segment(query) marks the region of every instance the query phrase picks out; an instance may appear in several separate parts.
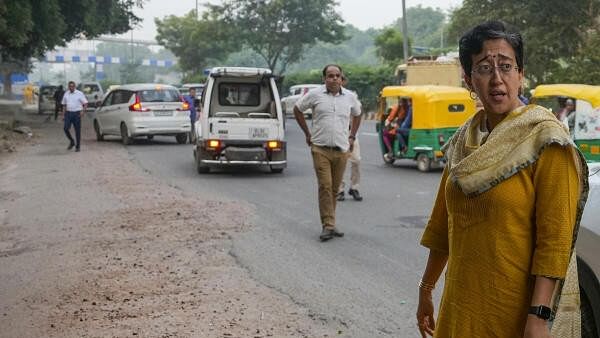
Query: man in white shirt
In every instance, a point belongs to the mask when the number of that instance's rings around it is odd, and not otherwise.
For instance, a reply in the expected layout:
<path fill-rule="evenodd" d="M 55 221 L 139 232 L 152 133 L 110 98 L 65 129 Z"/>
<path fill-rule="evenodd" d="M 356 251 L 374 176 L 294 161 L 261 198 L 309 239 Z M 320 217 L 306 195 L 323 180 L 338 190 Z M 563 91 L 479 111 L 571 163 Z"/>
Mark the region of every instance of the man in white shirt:
<path fill-rule="evenodd" d="M 67 149 L 70 150 L 75 146 L 76 152 L 80 152 L 81 126 L 81 117 L 85 114 L 88 102 L 84 94 L 80 91 L 75 89 L 75 83 L 71 80 L 68 84 L 68 90 L 64 95 L 62 101 L 63 110 L 64 130 L 65 133 L 70 142 Z M 72 123 L 74 127 L 76 136 L 76 144 L 70 133 L 70 127 Z"/>
<path fill-rule="evenodd" d="M 350 180 L 350 187 L 347 193 L 352 196 L 354 200 L 362 202 L 363 198 L 359 192 L 358 189 L 360 181 L 360 163 L 361 159 L 360 150 L 359 139 L 355 139 L 353 144 L 353 148 L 347 162 L 350 162 L 351 171 Z M 342 181 L 338 190 L 337 197 L 337 201 L 345 201 L 345 196 L 344 192 L 345 184 L 344 180 L 342 177 Z M 346 88 L 348 81 L 347 77 L 343 75 L 342 78 L 342 87 Z M 356 92 L 350 90 L 350 92 L 357 96 Z M 351 128 L 351 124 L 349 127 Z"/>
<path fill-rule="evenodd" d="M 335 220 L 336 195 L 342 179 L 349 153 L 352 149 L 361 119 L 361 107 L 356 96 L 341 86 L 343 73 L 341 67 L 337 65 L 326 65 L 322 72 L 325 85 L 313 89 L 299 99 L 294 108 L 294 115 L 306 138 L 306 142 L 310 147 L 318 183 L 319 208 L 322 228 L 321 241 L 326 241 L 335 237 L 342 237 L 343 233 L 337 230 Z M 313 121 L 311 131 L 307 126 L 303 112 L 311 108 Z M 350 131 L 348 127 L 352 115 L 352 121 Z"/>

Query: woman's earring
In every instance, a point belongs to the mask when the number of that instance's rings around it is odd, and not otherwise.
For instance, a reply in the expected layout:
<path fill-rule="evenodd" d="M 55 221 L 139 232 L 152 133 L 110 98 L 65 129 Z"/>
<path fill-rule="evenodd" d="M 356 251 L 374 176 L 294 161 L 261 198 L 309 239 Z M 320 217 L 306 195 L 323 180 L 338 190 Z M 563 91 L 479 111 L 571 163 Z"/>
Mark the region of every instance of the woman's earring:
<path fill-rule="evenodd" d="M 477 94 L 474 91 L 470 90 L 469 89 L 469 93 L 470 97 L 474 100 L 477 100 L 478 98 Z"/>

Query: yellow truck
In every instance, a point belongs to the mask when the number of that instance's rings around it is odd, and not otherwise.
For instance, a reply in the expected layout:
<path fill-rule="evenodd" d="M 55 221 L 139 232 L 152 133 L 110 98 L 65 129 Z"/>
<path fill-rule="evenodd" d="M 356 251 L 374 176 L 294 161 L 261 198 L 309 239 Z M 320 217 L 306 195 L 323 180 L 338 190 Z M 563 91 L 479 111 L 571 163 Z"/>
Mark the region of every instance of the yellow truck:
<path fill-rule="evenodd" d="M 462 71 L 459 60 L 455 58 L 439 58 L 436 60 L 425 60 L 414 58 L 410 58 L 407 64 L 398 65 L 395 71 L 395 75 L 400 85 L 439 85 L 459 87 L 464 87 L 462 77 Z"/>

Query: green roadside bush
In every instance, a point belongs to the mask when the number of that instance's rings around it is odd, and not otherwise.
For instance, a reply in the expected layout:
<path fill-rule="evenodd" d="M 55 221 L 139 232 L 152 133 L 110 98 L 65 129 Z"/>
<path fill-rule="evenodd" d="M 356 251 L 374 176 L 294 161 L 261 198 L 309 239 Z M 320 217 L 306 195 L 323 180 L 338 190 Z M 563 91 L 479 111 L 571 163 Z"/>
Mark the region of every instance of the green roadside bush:
<path fill-rule="evenodd" d="M 374 111 L 376 108 L 378 95 L 383 87 L 394 84 L 394 71 L 392 67 L 383 65 L 382 66 L 346 65 L 342 64 L 341 66 L 348 80 L 347 87 L 357 93 L 363 107 L 364 112 Z M 298 84 L 304 84 L 323 83 L 322 74 L 322 69 L 313 69 L 306 72 L 291 73 L 285 76 L 281 84 L 282 92 L 281 97 L 286 96 L 291 86 Z"/>

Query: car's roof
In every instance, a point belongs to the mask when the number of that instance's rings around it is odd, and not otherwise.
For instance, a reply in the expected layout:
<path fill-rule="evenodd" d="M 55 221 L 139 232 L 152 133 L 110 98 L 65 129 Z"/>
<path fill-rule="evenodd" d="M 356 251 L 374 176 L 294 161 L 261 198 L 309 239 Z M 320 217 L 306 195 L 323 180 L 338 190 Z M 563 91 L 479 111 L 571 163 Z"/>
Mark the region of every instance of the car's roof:
<path fill-rule="evenodd" d="M 182 87 L 183 88 L 199 87 L 203 87 L 206 85 L 203 83 L 185 83 L 187 84 L 183 84 Z"/>
<path fill-rule="evenodd" d="M 164 84 L 146 83 L 138 83 L 134 84 L 127 84 L 119 86 L 118 89 L 131 90 L 131 91 L 146 90 L 167 89 L 172 89 L 176 90 L 177 88 L 171 85 Z"/>

